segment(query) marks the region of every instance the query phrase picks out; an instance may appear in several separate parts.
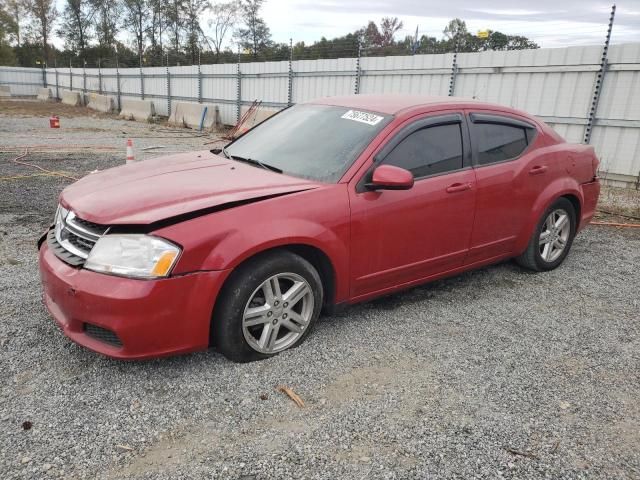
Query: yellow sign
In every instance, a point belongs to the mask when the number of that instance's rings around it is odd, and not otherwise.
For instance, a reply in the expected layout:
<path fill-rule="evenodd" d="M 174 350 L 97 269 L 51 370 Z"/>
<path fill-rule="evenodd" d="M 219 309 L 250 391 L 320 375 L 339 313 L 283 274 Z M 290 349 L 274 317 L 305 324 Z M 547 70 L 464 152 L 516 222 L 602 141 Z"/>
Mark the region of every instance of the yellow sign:
<path fill-rule="evenodd" d="M 478 38 L 482 38 L 485 39 L 489 37 L 489 30 L 479 30 L 477 34 Z"/>

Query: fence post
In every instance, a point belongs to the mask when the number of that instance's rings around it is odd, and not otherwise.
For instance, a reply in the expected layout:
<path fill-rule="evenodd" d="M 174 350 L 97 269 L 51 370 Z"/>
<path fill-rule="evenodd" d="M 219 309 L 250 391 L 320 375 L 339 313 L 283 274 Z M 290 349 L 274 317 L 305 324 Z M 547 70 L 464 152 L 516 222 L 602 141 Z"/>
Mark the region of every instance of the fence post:
<path fill-rule="evenodd" d="M 240 121 L 241 115 L 241 77 L 242 77 L 240 64 L 241 60 L 241 55 L 240 46 L 238 46 L 238 51 L 237 74 L 237 97 L 236 101 L 237 113 L 237 123 L 241 122 Z"/>
<path fill-rule="evenodd" d="M 59 86 L 58 71 L 56 66 L 55 68 L 55 77 L 56 95 L 56 99 L 58 99 L 60 98 L 59 93 Z"/>
<path fill-rule="evenodd" d="M 169 67 L 167 64 L 166 71 L 166 84 L 167 100 L 167 104 L 168 116 L 172 115 L 171 114 L 171 83 Z"/>
<path fill-rule="evenodd" d="M 448 96 L 454 96 L 455 88 L 455 84 L 458 71 L 457 58 L 457 47 L 455 51 L 454 50 L 451 72 L 450 79 L 450 83 L 449 87 Z"/>
<path fill-rule="evenodd" d="M 141 99 L 143 100 L 145 99 L 144 80 L 144 75 L 142 67 L 140 67 L 140 81 Z"/>
<path fill-rule="evenodd" d="M 69 87 L 72 92 L 73 90 L 73 77 L 71 69 L 71 61 L 70 59 L 69 68 L 69 81 L 70 85 Z"/>
<path fill-rule="evenodd" d="M 590 109 L 588 114 L 587 123 L 585 127 L 583 143 L 589 145 L 597 110 L 605 74 L 608 69 L 608 65 L 607 56 L 616 9 L 616 4 L 612 6 L 605 43 L 603 49 L 600 67 L 597 74 L 592 97 Z"/>
<path fill-rule="evenodd" d="M 98 60 L 98 90 L 99 94 L 102 94 L 102 81 L 101 66 L 101 62 L 99 58 Z"/>
<path fill-rule="evenodd" d="M 121 93 L 120 82 L 119 65 L 118 54 L 116 49 L 116 81 L 117 95 L 117 99 L 118 111 L 121 111 Z"/>
<path fill-rule="evenodd" d="M 86 84 L 86 60 L 84 60 L 83 67 L 83 94 L 85 98 L 87 93 Z"/>
<path fill-rule="evenodd" d="M 288 87 L 287 102 L 288 106 L 292 106 L 292 99 L 293 77 L 292 65 L 293 57 L 293 53 L 292 38 L 290 38 L 290 53 L 288 65 Z"/>
<path fill-rule="evenodd" d="M 357 57 L 356 64 L 356 71 L 355 82 L 354 91 L 355 95 L 360 93 L 360 88 L 361 68 L 360 64 L 361 56 L 361 44 L 359 40 L 358 41 Z"/>
<path fill-rule="evenodd" d="M 198 102 L 198 103 L 202 103 L 202 82 L 201 61 L 201 53 L 199 49 L 198 51 L 198 65 L 197 80 Z"/>
<path fill-rule="evenodd" d="M 120 80 L 120 76 L 118 67 L 116 67 L 116 79 L 117 97 L 117 101 L 118 111 L 122 110 L 121 105 L 121 97 Z"/>

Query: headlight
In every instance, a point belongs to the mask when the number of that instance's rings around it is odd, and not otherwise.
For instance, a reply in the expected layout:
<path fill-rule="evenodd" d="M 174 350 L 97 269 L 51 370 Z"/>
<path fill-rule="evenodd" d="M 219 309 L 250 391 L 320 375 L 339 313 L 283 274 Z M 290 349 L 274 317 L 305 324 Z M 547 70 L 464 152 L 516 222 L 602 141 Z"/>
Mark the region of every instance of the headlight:
<path fill-rule="evenodd" d="M 180 252 L 180 248 L 164 239 L 147 235 L 137 234 L 107 234 L 99 239 L 92 249 L 84 265 L 86 269 L 98 272 L 137 278 L 156 278 L 168 276 Z"/>

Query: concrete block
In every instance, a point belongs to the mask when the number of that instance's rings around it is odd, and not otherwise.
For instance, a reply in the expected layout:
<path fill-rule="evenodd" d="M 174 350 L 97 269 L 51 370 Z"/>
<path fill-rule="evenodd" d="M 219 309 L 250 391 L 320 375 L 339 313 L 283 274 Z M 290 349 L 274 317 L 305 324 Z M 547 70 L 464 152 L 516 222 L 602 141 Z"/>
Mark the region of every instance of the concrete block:
<path fill-rule="evenodd" d="M 10 85 L 0 85 L 0 97 L 11 97 Z"/>
<path fill-rule="evenodd" d="M 279 109 L 270 108 L 264 107 L 259 107 L 255 110 L 246 118 L 245 123 L 251 128 L 256 125 L 269 118 L 273 115 L 279 111 Z M 249 107 L 242 107 L 241 112 L 241 116 L 245 114 L 249 109 Z"/>
<path fill-rule="evenodd" d="M 150 122 L 155 115 L 155 110 L 154 103 L 150 100 L 121 99 L 121 111 L 119 116 L 123 118 L 137 120 L 135 121 Z"/>
<path fill-rule="evenodd" d="M 82 106 L 82 97 L 80 93 L 76 91 L 62 90 L 62 103 L 65 104 L 75 106 Z"/>
<path fill-rule="evenodd" d="M 219 114 L 217 105 L 207 104 L 201 104 L 193 102 L 173 102 L 172 107 L 171 114 L 169 118 L 169 124 L 177 126 L 185 126 L 196 129 L 200 127 L 201 122 L 203 122 L 203 128 L 210 129 L 219 124 Z M 202 120 L 204 115 L 204 123 Z"/>
<path fill-rule="evenodd" d="M 88 96 L 89 101 L 88 102 L 87 107 L 94 110 L 106 113 L 112 112 L 114 110 L 113 99 L 107 95 L 103 95 L 94 93 L 89 93 Z"/>
<path fill-rule="evenodd" d="M 38 100 L 47 102 L 52 100 L 52 93 L 50 88 L 40 88 L 39 90 L 38 88 L 37 98 Z"/>

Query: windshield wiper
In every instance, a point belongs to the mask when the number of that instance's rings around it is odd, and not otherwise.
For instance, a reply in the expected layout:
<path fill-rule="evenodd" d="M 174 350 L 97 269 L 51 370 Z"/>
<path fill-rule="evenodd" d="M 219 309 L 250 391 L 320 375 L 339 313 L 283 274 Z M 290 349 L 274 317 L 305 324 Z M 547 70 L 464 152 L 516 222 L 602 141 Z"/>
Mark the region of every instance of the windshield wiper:
<path fill-rule="evenodd" d="M 283 173 L 283 170 L 279 168 L 262 162 L 254 159 L 237 156 L 233 156 L 226 151 L 226 147 L 223 147 L 221 151 L 228 158 L 237 161 L 246 163 L 266 169 L 278 173 Z"/>

